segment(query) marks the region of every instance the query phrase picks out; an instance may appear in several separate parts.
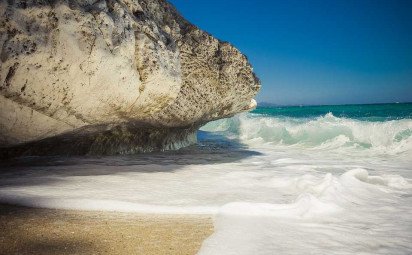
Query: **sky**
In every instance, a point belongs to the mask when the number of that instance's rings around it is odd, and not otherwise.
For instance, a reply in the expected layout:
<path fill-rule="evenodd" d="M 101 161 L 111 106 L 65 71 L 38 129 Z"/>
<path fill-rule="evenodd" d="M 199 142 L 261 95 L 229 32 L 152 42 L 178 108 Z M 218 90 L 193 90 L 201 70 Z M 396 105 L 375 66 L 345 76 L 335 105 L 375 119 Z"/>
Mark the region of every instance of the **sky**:
<path fill-rule="evenodd" d="M 231 43 L 247 56 L 261 81 L 263 87 L 257 96 L 257 102 L 266 102 L 283 105 L 346 104 L 367 103 L 412 102 L 412 0 L 406 0 L 233 0 L 169 0 L 187 20 L 220 39 Z"/>

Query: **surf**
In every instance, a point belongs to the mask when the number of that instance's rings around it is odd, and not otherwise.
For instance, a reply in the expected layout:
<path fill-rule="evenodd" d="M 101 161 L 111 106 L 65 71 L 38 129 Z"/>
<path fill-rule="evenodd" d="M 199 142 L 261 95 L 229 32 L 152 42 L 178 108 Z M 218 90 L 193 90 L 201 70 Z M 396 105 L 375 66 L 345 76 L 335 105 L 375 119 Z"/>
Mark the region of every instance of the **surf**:
<path fill-rule="evenodd" d="M 332 113 L 328 113 L 323 116 L 308 118 L 299 118 L 271 116 L 250 113 L 248 114 L 242 114 L 229 119 L 219 120 L 205 125 L 201 130 L 212 132 L 217 132 L 233 139 L 239 139 L 240 141 L 252 146 L 263 145 L 269 145 L 273 147 L 291 148 L 296 147 L 304 149 L 334 149 L 348 152 L 352 149 L 355 154 L 362 151 L 378 154 L 398 154 L 412 151 L 412 119 L 406 119 L 383 121 L 369 121 L 335 117 Z"/>

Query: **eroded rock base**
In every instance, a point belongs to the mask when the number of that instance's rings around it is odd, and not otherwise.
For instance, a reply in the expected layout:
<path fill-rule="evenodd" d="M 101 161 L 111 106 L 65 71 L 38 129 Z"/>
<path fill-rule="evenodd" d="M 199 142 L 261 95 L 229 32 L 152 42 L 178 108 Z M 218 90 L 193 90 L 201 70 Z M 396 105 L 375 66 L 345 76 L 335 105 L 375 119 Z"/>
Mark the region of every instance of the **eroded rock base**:
<path fill-rule="evenodd" d="M 157 151 L 176 150 L 196 143 L 196 132 L 199 127 L 173 128 L 155 127 L 139 123 L 134 124 L 107 126 L 90 126 L 56 136 L 32 142 L 21 144 L 14 146 L 0 148 L 0 159 L 5 159 L 24 156 L 67 155 L 116 155 L 140 153 Z"/>

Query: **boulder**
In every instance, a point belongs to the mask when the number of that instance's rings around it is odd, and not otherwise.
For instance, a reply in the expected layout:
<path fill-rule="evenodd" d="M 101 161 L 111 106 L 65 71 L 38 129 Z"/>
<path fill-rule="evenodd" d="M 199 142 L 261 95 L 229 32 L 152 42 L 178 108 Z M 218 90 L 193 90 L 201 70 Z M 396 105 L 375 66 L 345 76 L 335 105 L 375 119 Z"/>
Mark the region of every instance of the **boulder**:
<path fill-rule="evenodd" d="M 200 126 L 212 120 L 229 117 L 237 113 L 249 110 L 257 105 L 253 98 L 261 86 L 246 57 L 230 44 L 219 40 L 186 21 L 171 4 L 163 0 L 72 0 L 68 1 L 52 0 L 0 1 L 0 145 L 8 156 L 18 155 L 81 154 L 112 154 L 174 149 L 196 143 L 195 132 Z"/>

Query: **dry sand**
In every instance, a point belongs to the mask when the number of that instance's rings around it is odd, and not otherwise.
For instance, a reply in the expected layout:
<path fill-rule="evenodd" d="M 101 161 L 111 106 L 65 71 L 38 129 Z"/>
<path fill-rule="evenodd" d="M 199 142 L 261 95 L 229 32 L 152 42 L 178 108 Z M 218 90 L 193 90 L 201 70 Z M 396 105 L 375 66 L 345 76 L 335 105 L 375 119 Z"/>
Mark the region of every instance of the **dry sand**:
<path fill-rule="evenodd" d="M 43 209 L 31 208 L 0 204 L 0 254 L 8 255 L 17 254 L 121 254 L 196 254 L 202 243 L 213 231 L 212 219 L 208 216 L 192 216 L 150 215 L 110 212 L 93 212 Z"/>

